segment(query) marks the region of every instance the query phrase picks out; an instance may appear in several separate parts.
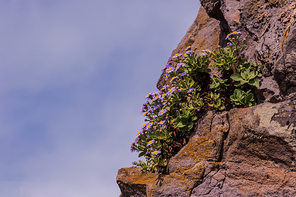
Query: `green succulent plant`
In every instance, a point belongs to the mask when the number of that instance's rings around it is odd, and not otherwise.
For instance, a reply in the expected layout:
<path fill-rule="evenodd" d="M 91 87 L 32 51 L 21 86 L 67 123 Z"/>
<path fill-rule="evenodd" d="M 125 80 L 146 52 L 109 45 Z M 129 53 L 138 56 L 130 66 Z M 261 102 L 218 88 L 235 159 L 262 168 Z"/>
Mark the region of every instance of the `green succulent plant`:
<path fill-rule="evenodd" d="M 211 92 L 210 93 L 208 96 L 209 97 L 205 97 L 210 101 L 208 104 L 208 106 L 213 107 L 219 110 L 224 110 L 225 108 L 226 107 L 222 106 L 222 102 L 220 98 L 220 94 L 218 92 L 218 94 Z"/>
<path fill-rule="evenodd" d="M 251 92 L 251 90 L 250 90 L 246 92 L 242 90 L 236 89 L 234 90 L 234 94 L 230 96 L 230 98 L 234 105 L 238 107 L 242 107 L 244 108 L 249 107 L 255 105 L 254 100 L 254 96 Z"/>
<path fill-rule="evenodd" d="M 231 77 L 235 82 L 236 80 L 235 86 L 239 87 L 245 84 L 250 84 L 248 85 L 254 86 L 258 88 L 259 87 L 259 83 L 258 79 L 254 79 L 258 76 L 259 72 L 255 70 L 256 71 L 250 71 L 250 69 L 247 69 L 240 72 L 241 73 L 232 74 Z"/>

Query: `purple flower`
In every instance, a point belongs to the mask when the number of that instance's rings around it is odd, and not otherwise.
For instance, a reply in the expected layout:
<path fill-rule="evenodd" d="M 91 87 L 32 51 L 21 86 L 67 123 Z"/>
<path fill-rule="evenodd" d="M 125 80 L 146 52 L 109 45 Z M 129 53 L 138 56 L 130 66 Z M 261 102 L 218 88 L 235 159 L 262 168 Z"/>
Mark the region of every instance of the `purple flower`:
<path fill-rule="evenodd" d="M 158 91 L 154 91 L 150 93 L 145 97 L 148 99 L 150 99 L 150 97 L 158 93 L 156 92 Z"/>
<path fill-rule="evenodd" d="M 161 154 L 161 151 L 154 151 L 150 154 L 155 155 Z"/>
<path fill-rule="evenodd" d="M 201 56 L 205 56 L 209 54 L 203 51 L 203 52 L 198 54 Z"/>
<path fill-rule="evenodd" d="M 147 111 L 143 113 L 143 116 L 149 116 L 151 114 Z"/>
<path fill-rule="evenodd" d="M 180 54 L 182 53 L 178 53 L 176 54 L 171 58 L 177 58 L 184 55 Z"/>
<path fill-rule="evenodd" d="M 161 125 L 162 125 L 166 122 L 163 120 L 158 123 Z"/>
<path fill-rule="evenodd" d="M 153 143 L 154 143 L 155 140 L 150 140 L 147 144 L 147 146 L 149 146 Z"/>
<path fill-rule="evenodd" d="M 192 53 L 194 51 L 190 50 L 187 50 L 185 53 L 186 55 Z"/>
<path fill-rule="evenodd" d="M 168 86 L 169 85 L 164 85 L 161 90 L 162 92 L 167 90 Z"/>
<path fill-rule="evenodd" d="M 193 88 L 189 88 L 188 92 L 186 93 L 190 93 L 195 89 Z"/>
<path fill-rule="evenodd" d="M 235 35 L 241 34 L 241 32 L 239 32 L 235 31 L 227 35 L 226 39 L 224 40 L 227 40 L 230 36 Z"/>
<path fill-rule="evenodd" d="M 175 68 L 171 66 L 166 69 L 166 73 L 169 73 L 175 71 Z"/>
<path fill-rule="evenodd" d="M 185 51 L 186 49 L 186 51 L 191 49 L 192 46 L 187 46 L 189 47 L 186 47 Z"/>
<path fill-rule="evenodd" d="M 176 88 L 175 90 L 175 87 L 172 87 L 167 93 L 167 95 L 170 95 L 175 92 Z"/>
<path fill-rule="evenodd" d="M 146 126 L 146 130 L 149 131 L 150 131 L 150 127 L 154 124 L 152 123 L 148 123 Z"/>
<path fill-rule="evenodd" d="M 143 124 L 142 127 L 143 130 L 145 128 L 147 124 Z"/>
<path fill-rule="evenodd" d="M 159 94 L 155 94 L 154 98 L 152 99 L 152 103 L 153 102 L 158 99 L 159 99 Z"/>
<path fill-rule="evenodd" d="M 204 50 L 202 50 L 202 52 L 209 53 L 213 52 L 212 51 L 208 49 Z"/>
<path fill-rule="evenodd" d="M 172 82 L 172 81 L 176 80 L 177 76 L 173 76 L 175 77 L 172 77 L 170 81 Z"/>
<path fill-rule="evenodd" d="M 161 109 L 163 110 L 160 110 L 158 115 L 160 116 L 166 113 L 168 111 L 165 109 Z"/>
<path fill-rule="evenodd" d="M 218 78 L 220 80 L 222 79 L 216 74 L 211 74 L 211 76 L 209 77 L 213 78 L 214 76 Z"/>
<path fill-rule="evenodd" d="M 163 76 L 163 77 L 166 81 L 168 78 L 168 74 L 166 72 Z"/>
<path fill-rule="evenodd" d="M 162 93 L 161 96 L 161 100 L 163 100 L 165 98 L 166 94 L 167 93 Z"/>
<path fill-rule="evenodd" d="M 182 77 L 184 76 L 187 75 L 187 72 L 184 72 L 179 75 Z"/>
<path fill-rule="evenodd" d="M 153 112 L 159 108 L 161 106 L 159 105 L 155 106 L 155 108 L 151 111 Z"/>
<path fill-rule="evenodd" d="M 241 55 L 245 55 L 245 52 L 242 52 Z"/>
<path fill-rule="evenodd" d="M 143 116 L 149 116 L 152 111 L 151 107 L 149 106 L 147 106 L 147 109 L 143 112 Z"/>
<path fill-rule="evenodd" d="M 170 65 L 171 64 L 168 64 L 164 66 L 162 70 L 163 71 L 167 69 Z"/>
<path fill-rule="evenodd" d="M 141 113 L 143 113 L 147 111 L 149 111 L 149 105 L 148 107 L 149 102 L 145 102 L 147 103 L 144 103 L 141 109 Z"/>
<path fill-rule="evenodd" d="M 164 129 L 168 126 L 165 124 L 164 124 L 162 125 L 162 129 Z"/>
<path fill-rule="evenodd" d="M 150 99 L 151 94 L 149 94 L 151 93 L 147 94 L 146 99 Z"/>
<path fill-rule="evenodd" d="M 175 90 L 176 94 L 177 93 L 183 90 L 183 88 L 178 88 L 178 86 Z"/>

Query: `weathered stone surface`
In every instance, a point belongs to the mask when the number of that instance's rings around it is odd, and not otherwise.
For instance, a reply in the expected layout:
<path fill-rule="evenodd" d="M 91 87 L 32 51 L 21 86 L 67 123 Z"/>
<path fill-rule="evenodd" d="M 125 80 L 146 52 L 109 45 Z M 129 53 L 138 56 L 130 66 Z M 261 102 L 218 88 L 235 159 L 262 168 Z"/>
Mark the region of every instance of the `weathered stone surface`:
<path fill-rule="evenodd" d="M 279 103 L 265 103 L 253 107 L 241 109 L 233 109 L 228 112 L 219 113 L 209 112 L 198 122 L 188 144 L 181 149 L 169 162 L 168 169 L 168 174 L 163 175 L 156 179 L 156 175 L 151 175 L 147 178 L 148 175 L 141 175 L 139 170 L 135 168 L 120 169 L 117 180 L 124 196 L 146 196 L 150 197 L 167 196 L 243 196 L 296 196 L 296 158 L 296 101 L 288 101 Z M 127 175 L 128 171 L 135 174 Z"/>
<path fill-rule="evenodd" d="M 118 186 L 120 187 L 121 191 L 123 197 L 140 197 L 147 196 L 146 193 L 147 193 L 147 189 L 146 189 L 148 184 L 154 183 L 157 178 L 157 175 L 153 174 L 145 174 L 147 175 L 142 174 L 140 168 L 135 167 L 131 167 L 129 168 L 125 168 L 119 169 L 118 174 L 116 179 L 117 181 Z"/>
<path fill-rule="evenodd" d="M 273 69 L 273 74 L 275 79 L 279 85 L 280 89 L 284 94 L 284 95 L 295 94 L 296 90 L 296 32 L 295 25 L 290 27 L 293 28 L 293 29 L 287 38 L 285 47 L 283 52 L 280 58 L 276 64 L 274 70 Z"/>
<path fill-rule="evenodd" d="M 220 9 L 221 5 L 221 4 L 220 0 L 200 0 L 200 2 L 202 6 L 206 11 L 208 15 L 212 18 L 216 18 L 218 20 L 223 17 L 223 15 Z"/>

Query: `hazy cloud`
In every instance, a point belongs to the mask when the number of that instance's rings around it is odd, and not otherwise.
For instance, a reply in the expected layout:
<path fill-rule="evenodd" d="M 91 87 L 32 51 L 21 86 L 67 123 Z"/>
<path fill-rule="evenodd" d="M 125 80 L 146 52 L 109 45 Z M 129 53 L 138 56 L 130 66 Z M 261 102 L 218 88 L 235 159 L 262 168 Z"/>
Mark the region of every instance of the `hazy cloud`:
<path fill-rule="evenodd" d="M 147 1 L 131 0 L 122 1 L 68 0 L 12 0 L 0 2 L 0 128 L 0 195 L 15 197 L 50 197 L 54 196 L 87 197 L 97 196 L 108 197 L 118 196 L 120 192 L 115 180 L 118 168 L 131 166 L 131 162 L 137 159 L 137 154 L 130 154 L 130 145 L 143 122 L 143 118 L 139 113 L 146 94 L 154 89 L 162 69 L 170 55 L 194 20 L 200 4 L 194 0 L 179 1 L 175 0 L 151 0 Z"/>

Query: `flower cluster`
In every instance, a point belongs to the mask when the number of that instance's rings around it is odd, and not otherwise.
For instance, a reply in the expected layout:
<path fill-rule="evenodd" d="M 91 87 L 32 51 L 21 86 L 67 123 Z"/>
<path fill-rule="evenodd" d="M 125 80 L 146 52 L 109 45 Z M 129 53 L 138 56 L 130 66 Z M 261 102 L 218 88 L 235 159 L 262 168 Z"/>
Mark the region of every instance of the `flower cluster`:
<path fill-rule="evenodd" d="M 227 37 L 231 43 L 226 50 L 219 48 L 219 52 L 213 52 L 208 49 L 204 50 L 198 55 L 195 49 L 190 46 L 186 48 L 184 53 L 177 53 L 169 60 L 167 65 L 162 69 L 163 73 L 163 77 L 166 82 L 164 86 L 159 90 L 155 90 L 146 96 L 147 101 L 143 105 L 141 112 L 145 118 L 146 123 L 142 126 L 141 130 L 137 133 L 137 137 L 131 146 L 131 151 L 135 151 L 139 152 L 139 157 L 145 156 L 146 161 L 133 162 L 133 164 L 141 167 L 143 172 L 158 172 L 162 173 L 167 165 L 168 160 L 182 147 L 176 147 L 175 144 L 181 144 L 193 129 L 194 125 L 206 110 L 228 110 L 232 107 L 236 106 L 241 107 L 247 107 L 253 105 L 251 89 L 245 93 L 242 85 L 246 84 L 250 86 L 258 87 L 258 80 L 256 81 L 255 77 L 260 77 L 255 67 L 244 58 L 244 47 L 239 45 L 238 39 L 241 34 L 240 32 L 232 32 Z M 224 75 L 211 74 L 210 63 L 213 62 L 211 66 L 219 67 L 219 71 L 223 71 Z M 249 81 L 244 77 L 249 76 Z M 232 99 L 225 99 L 227 97 Z"/>
<path fill-rule="evenodd" d="M 201 91 L 200 82 L 202 79 L 197 76 L 196 68 L 203 69 L 208 76 L 207 67 L 210 62 L 203 57 L 203 62 L 195 63 L 196 59 L 195 50 L 191 50 L 191 47 L 187 47 L 184 53 L 177 53 L 169 60 L 167 65 L 163 69 L 163 75 L 167 85 L 164 85 L 160 90 L 156 90 L 150 93 L 146 97 L 147 101 L 143 105 L 141 112 L 145 117 L 146 123 L 142 126 L 142 130 L 138 132 L 136 140 L 132 143 L 131 150 L 140 152 L 138 156 L 144 156 L 146 159 L 146 163 L 142 161 L 132 163 L 135 165 L 141 166 L 145 172 L 160 171 L 167 165 L 168 160 L 172 154 L 171 146 L 174 139 L 173 132 L 183 135 L 190 133 L 196 120 L 194 117 L 199 113 L 203 104 L 202 100 L 199 96 L 199 92 Z M 192 122 L 187 125 L 181 125 L 180 119 Z M 210 52 L 208 49 L 206 52 Z M 186 117 L 181 117 L 186 115 Z"/>

